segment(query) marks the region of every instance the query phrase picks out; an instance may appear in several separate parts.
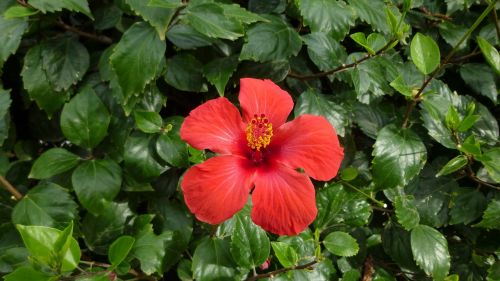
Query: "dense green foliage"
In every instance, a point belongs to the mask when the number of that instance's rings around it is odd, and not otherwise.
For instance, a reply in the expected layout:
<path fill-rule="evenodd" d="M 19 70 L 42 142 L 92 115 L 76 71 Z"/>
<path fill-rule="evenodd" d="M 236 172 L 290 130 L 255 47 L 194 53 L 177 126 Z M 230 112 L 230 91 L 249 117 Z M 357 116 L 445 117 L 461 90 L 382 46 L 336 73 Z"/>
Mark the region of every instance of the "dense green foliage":
<path fill-rule="evenodd" d="M 500 280 L 500 155 L 497 96 L 500 70 L 498 5 L 497 1 L 443 0 L 250 0 L 246 1 L 212 0 L 1 0 L 0 7 L 0 274 L 6 281 L 57 280 L 101 281 L 106 280 L 254 280 L 274 276 L 274 280 L 489 280 Z M 313 224 L 297 237 L 277 236 L 267 233 L 250 220 L 248 206 L 217 228 L 197 221 L 187 209 L 178 185 L 187 168 L 212 156 L 212 152 L 195 150 L 180 139 L 179 129 L 184 117 L 202 102 L 222 95 L 236 102 L 240 77 L 270 78 L 291 93 L 295 101 L 294 116 L 306 113 L 324 116 L 336 128 L 346 153 L 339 175 L 329 183 L 315 182 L 318 214 Z"/>

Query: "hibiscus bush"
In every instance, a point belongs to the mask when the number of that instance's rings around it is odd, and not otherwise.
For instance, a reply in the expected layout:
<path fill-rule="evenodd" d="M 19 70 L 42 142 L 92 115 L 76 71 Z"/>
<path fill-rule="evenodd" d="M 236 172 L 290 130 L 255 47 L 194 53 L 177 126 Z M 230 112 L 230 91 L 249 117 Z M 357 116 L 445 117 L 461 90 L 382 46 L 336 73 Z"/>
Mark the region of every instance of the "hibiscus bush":
<path fill-rule="evenodd" d="M 127 280 L 359 280 L 366 281 L 419 280 L 500 280 L 500 162 L 498 88 L 500 74 L 498 1 L 492 0 L 237 0 L 1 0 L 0 13 L 0 276 L 7 281 L 77 280 L 82 281 Z"/>

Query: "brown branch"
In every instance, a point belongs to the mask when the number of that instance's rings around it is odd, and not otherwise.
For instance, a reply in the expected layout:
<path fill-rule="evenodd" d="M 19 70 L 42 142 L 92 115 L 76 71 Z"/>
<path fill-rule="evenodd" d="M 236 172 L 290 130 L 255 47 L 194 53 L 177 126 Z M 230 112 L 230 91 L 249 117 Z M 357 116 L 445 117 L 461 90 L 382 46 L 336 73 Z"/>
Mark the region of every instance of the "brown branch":
<path fill-rule="evenodd" d="M 366 259 L 364 263 L 363 274 L 361 281 L 372 281 L 373 279 L 373 274 L 375 273 L 373 261 L 373 258 L 369 255 Z"/>
<path fill-rule="evenodd" d="M 20 5 L 24 7 L 30 8 L 34 8 L 24 0 L 16 0 L 16 2 Z"/>
<path fill-rule="evenodd" d="M 303 265 L 289 267 L 276 270 L 271 272 L 255 275 L 247 278 L 246 281 L 254 281 L 256 280 L 274 276 L 288 271 L 294 270 L 307 269 L 311 268 L 313 264 L 319 263 L 317 262 L 319 261 L 315 260 L 313 261 Z"/>
<path fill-rule="evenodd" d="M 105 44 L 112 44 L 113 40 L 110 38 L 104 35 L 99 35 L 82 31 L 76 28 L 65 23 L 61 20 L 59 19 L 56 23 L 58 26 L 66 30 L 74 33 L 86 38 Z"/>
<path fill-rule="evenodd" d="M 494 185 L 484 181 L 478 178 L 477 177 L 477 176 L 469 174 L 468 177 L 475 182 L 481 185 L 498 190 L 500 190 L 500 187 Z"/>
<path fill-rule="evenodd" d="M 381 54 L 387 50 L 395 41 L 396 40 L 392 40 L 374 54 L 373 55 L 369 54 L 365 56 L 359 60 L 349 64 L 343 64 L 340 66 L 334 69 L 327 71 L 312 74 L 304 75 L 295 73 L 291 71 L 288 74 L 290 77 L 299 79 L 300 80 L 305 80 L 319 78 L 337 73 L 356 66 L 365 61 Z"/>
<path fill-rule="evenodd" d="M 438 20 L 446 21 L 450 21 L 453 19 L 449 16 L 444 14 L 438 13 L 434 13 L 428 10 L 426 7 L 423 6 L 418 9 L 419 11 L 420 12 L 426 16 L 431 19 Z"/>
<path fill-rule="evenodd" d="M 4 177 L 0 175 L 0 184 L 10 193 L 11 193 L 14 198 L 19 201 L 20 200 L 24 197 L 23 196 L 8 180 Z"/>
<path fill-rule="evenodd" d="M 497 36 L 497 37 L 500 41 L 500 27 L 498 23 L 498 18 L 497 14 L 496 9 L 493 9 L 492 12 L 494 20 L 494 25 L 496 30 Z"/>

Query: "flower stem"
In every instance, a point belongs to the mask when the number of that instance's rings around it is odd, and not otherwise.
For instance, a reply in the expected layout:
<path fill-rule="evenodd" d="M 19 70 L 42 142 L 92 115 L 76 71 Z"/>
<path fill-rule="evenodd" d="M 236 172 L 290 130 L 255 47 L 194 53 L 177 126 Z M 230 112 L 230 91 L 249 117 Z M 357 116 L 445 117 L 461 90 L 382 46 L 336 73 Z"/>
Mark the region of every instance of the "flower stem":
<path fill-rule="evenodd" d="M 349 187 L 353 189 L 364 196 L 372 201 L 378 205 L 379 207 L 386 208 L 387 205 L 383 202 L 376 199 L 366 193 L 360 189 L 349 183 L 345 181 L 341 181 L 342 184 L 344 184 Z"/>

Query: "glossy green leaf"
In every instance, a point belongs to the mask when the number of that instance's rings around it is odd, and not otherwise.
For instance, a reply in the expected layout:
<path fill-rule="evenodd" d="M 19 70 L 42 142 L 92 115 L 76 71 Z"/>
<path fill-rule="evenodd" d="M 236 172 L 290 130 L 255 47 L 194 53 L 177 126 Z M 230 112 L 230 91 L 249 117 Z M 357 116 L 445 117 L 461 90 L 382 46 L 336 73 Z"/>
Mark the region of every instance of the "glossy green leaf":
<path fill-rule="evenodd" d="M 489 175 L 492 179 L 498 183 L 500 183 L 500 164 L 498 160 L 499 158 L 500 160 L 500 148 L 496 147 L 485 151 L 480 159 L 479 159 L 483 164 L 487 170 Z"/>
<path fill-rule="evenodd" d="M 215 3 L 205 3 L 197 5 L 189 5 L 189 6 L 186 12 L 186 18 L 190 25 L 199 32 L 211 38 L 219 38 L 231 40 L 235 40 L 243 35 L 243 26 L 239 21 L 224 14 L 224 9 L 219 5 Z"/>
<path fill-rule="evenodd" d="M 500 280 L 500 261 L 497 260 L 494 264 L 492 264 L 488 270 L 488 275 L 486 280 L 489 281 L 495 281 Z"/>
<path fill-rule="evenodd" d="M 93 20 L 93 17 L 89 8 L 87 0 L 62 0 L 58 1 L 44 0 L 32 0 L 28 3 L 33 7 L 40 10 L 44 13 L 51 12 L 62 11 L 63 8 L 68 10 L 82 13 L 86 15 Z"/>
<path fill-rule="evenodd" d="M 123 35 L 119 42 L 113 50 L 110 60 L 113 69 L 117 76 L 119 85 L 123 91 L 123 95 L 127 99 L 142 92 L 148 83 L 160 73 L 160 65 L 165 53 L 166 45 L 161 39 L 156 31 L 145 22 L 137 22 L 130 27 Z"/>
<path fill-rule="evenodd" d="M 406 231 L 399 225 L 391 221 L 385 227 L 382 234 L 382 245 L 385 253 L 387 253 L 392 259 L 392 260 L 402 268 L 405 268 L 409 270 L 414 271 L 419 270 L 415 263 L 411 249 L 411 241 L 410 232 Z"/>
<path fill-rule="evenodd" d="M 420 33 L 417 33 L 413 38 L 410 45 L 411 58 L 416 67 L 424 74 L 429 74 L 435 70 L 439 66 L 440 62 L 440 53 L 439 48 L 437 44 L 432 38 L 427 36 Z"/>
<path fill-rule="evenodd" d="M 185 142 L 181 140 L 177 134 L 172 133 L 168 133 L 159 136 L 156 142 L 156 150 L 159 156 L 168 163 L 173 166 L 178 167 L 184 167 L 188 166 L 188 149 Z"/>
<path fill-rule="evenodd" d="M 24 89 L 26 89 L 31 99 L 35 101 L 42 110 L 46 111 L 50 118 L 54 112 L 59 110 L 60 108 L 69 97 L 69 92 L 61 92 L 53 90 L 48 74 L 43 67 L 43 62 L 42 51 L 44 50 L 45 44 L 38 44 L 28 50 L 25 56 L 23 68 L 21 73 Z"/>
<path fill-rule="evenodd" d="M 348 121 L 346 117 L 347 113 L 344 107 L 330 100 L 327 96 L 320 93 L 313 89 L 309 89 L 301 94 L 298 100 L 294 110 L 294 115 L 299 116 L 303 114 L 309 114 L 321 116 L 325 117 L 329 122 L 336 130 L 337 134 L 343 137 L 345 133 L 345 129 Z"/>
<path fill-rule="evenodd" d="M 439 25 L 439 31 L 442 37 L 451 47 L 455 47 L 467 31 L 467 27 L 463 25 L 457 25 L 453 23 L 450 21 L 445 21 L 440 24 Z M 463 50 L 467 48 L 468 42 L 468 40 L 465 40 L 459 45 L 457 50 Z"/>
<path fill-rule="evenodd" d="M 129 175 L 140 181 L 148 181 L 159 176 L 164 170 L 163 166 L 158 163 L 155 157 L 154 140 L 152 137 L 141 134 L 133 134 L 128 137 L 125 146 L 124 162 L 126 171 Z"/>
<path fill-rule="evenodd" d="M 102 140 L 106 136 L 111 117 L 106 107 L 92 89 L 87 87 L 85 88 L 71 99 L 64 107 L 61 114 L 61 128 L 63 133 L 67 139 L 75 144 L 86 148 L 91 149 L 98 145 Z"/>
<path fill-rule="evenodd" d="M 432 276 L 434 280 L 438 281 L 443 280 L 447 276 L 450 269 L 450 255 L 448 249 L 448 243 L 442 233 L 431 227 L 424 225 L 419 225 L 412 230 L 411 235 L 411 247 L 413 255 L 418 266 L 428 274 Z"/>
<path fill-rule="evenodd" d="M 349 4 L 360 19 L 368 23 L 376 30 L 385 33 L 389 33 L 389 28 L 387 24 L 386 18 L 385 7 L 383 1 L 359 0 L 348 0 Z"/>
<path fill-rule="evenodd" d="M 57 255 L 57 259 L 62 259 L 66 253 L 70 246 L 71 242 L 73 238 L 73 221 L 71 221 L 69 225 L 64 229 L 59 234 L 55 243 L 54 244 L 54 251 Z"/>
<path fill-rule="evenodd" d="M 336 231 L 331 233 L 327 235 L 323 241 L 323 243 L 328 251 L 334 254 L 334 255 L 346 257 L 353 256 L 357 254 L 359 250 L 359 246 L 355 238 L 354 238 L 349 234 L 345 232 L 340 231 Z"/>
<path fill-rule="evenodd" d="M 53 183 L 45 182 L 46 183 L 41 183 L 32 189 L 24 196 L 22 200 L 17 203 L 12 213 L 12 220 L 14 224 L 35 225 L 60 228 L 64 227 L 71 221 L 77 218 L 77 205 L 73 200 L 67 190 Z"/>
<path fill-rule="evenodd" d="M 205 281 L 210 280 L 228 280 L 234 278 L 235 274 L 235 265 L 230 253 L 230 248 L 229 243 L 225 240 L 209 238 L 201 242 L 196 248 L 194 252 L 192 262 L 193 276 L 195 280 Z"/>
<path fill-rule="evenodd" d="M 496 104 L 498 97 L 498 76 L 499 74 L 492 71 L 491 68 L 484 64 L 469 63 L 461 66 L 459 71 L 460 75 L 467 85 L 468 85 L 476 92 L 490 99 Z"/>
<path fill-rule="evenodd" d="M 477 190 L 465 190 L 457 196 L 453 201 L 453 205 L 450 210 L 450 224 L 458 224 L 462 223 L 466 225 L 474 221 L 481 216 L 486 207 L 487 203 L 485 196 L 481 192 Z"/>
<path fill-rule="evenodd" d="M 307 46 L 308 54 L 310 58 L 319 69 L 323 71 L 328 71 L 340 66 L 340 65 L 346 61 L 347 55 L 345 48 L 337 41 L 333 37 L 327 33 L 321 32 L 315 32 L 301 36 L 303 40 Z"/>
<path fill-rule="evenodd" d="M 396 66 L 398 62 L 392 59 L 388 59 L 379 56 L 366 61 L 349 71 L 354 87 L 355 93 L 356 91 L 358 101 L 365 104 L 370 104 L 375 103 L 383 96 L 393 91 L 387 82 L 395 79 L 398 73 Z M 367 54 L 355 53 L 349 56 L 346 63 L 353 63 Z"/>
<path fill-rule="evenodd" d="M 316 198 L 318 209 L 318 214 L 314 223 L 315 227 L 323 230 L 335 225 L 344 224 L 351 226 L 361 226 L 367 223 L 371 215 L 372 211 L 370 204 L 365 201 L 367 200 L 359 195 L 359 194 L 345 190 L 348 188 L 338 184 L 334 184 L 318 190 Z"/>
<path fill-rule="evenodd" d="M 211 84 L 215 86 L 220 96 L 224 96 L 226 86 L 229 80 L 233 73 L 236 69 L 239 61 L 237 56 L 230 56 L 228 57 L 218 58 L 211 61 L 203 67 L 203 71 L 204 75 Z"/>
<path fill-rule="evenodd" d="M 296 265 L 299 259 L 299 257 L 295 249 L 288 244 L 283 242 L 274 242 L 274 241 L 270 243 L 272 247 L 275 255 L 278 259 L 280 263 L 283 267 L 292 267 Z"/>
<path fill-rule="evenodd" d="M 299 9 L 304 19 L 306 25 L 310 26 L 312 32 L 318 32 L 331 33 L 336 40 L 341 40 L 349 31 L 350 27 L 354 26 L 355 19 L 355 15 L 352 8 L 343 1 L 313 0 L 308 1 L 300 1 Z"/>
<path fill-rule="evenodd" d="M 108 254 L 108 249 L 112 242 L 116 240 L 119 237 L 123 235 L 125 224 L 130 218 L 132 216 L 132 212 L 129 208 L 127 202 L 123 203 L 116 203 L 112 202 L 111 204 L 107 205 L 105 209 L 97 215 L 90 213 L 85 214 L 82 222 L 81 229 L 86 246 L 92 251 L 104 255 Z"/>
<path fill-rule="evenodd" d="M 211 45 L 215 40 L 197 31 L 189 25 L 180 23 L 172 26 L 167 32 L 167 36 L 168 40 L 172 42 L 176 46 L 182 49 L 192 49 L 205 46 Z"/>
<path fill-rule="evenodd" d="M 500 220 L 498 219 L 500 216 L 500 200 L 492 200 L 488 205 L 479 224 L 477 224 L 474 226 L 490 229 L 500 229 Z"/>
<path fill-rule="evenodd" d="M 10 55 L 15 53 L 19 46 L 24 33 L 28 27 L 28 23 L 26 19 L 10 19 L 6 17 L 10 14 L 0 15 L 0 30 L 3 30 L 0 34 L 0 42 L 4 42 L 0 46 L 0 68 Z"/>
<path fill-rule="evenodd" d="M 496 73 L 498 75 L 500 75 L 500 55 L 497 49 L 493 46 L 486 40 L 479 36 L 478 35 L 477 40 L 478 45 L 480 48 L 482 53 L 486 60 L 490 65 Z"/>
<path fill-rule="evenodd" d="M 412 88 L 408 86 L 401 75 L 399 75 L 396 79 L 391 82 L 390 85 L 392 87 L 398 92 L 405 96 L 410 97 L 414 96 L 413 95 L 413 91 Z"/>
<path fill-rule="evenodd" d="M 120 190 L 122 181 L 122 171 L 120 166 L 112 160 L 88 160 L 79 165 L 74 171 L 71 178 L 74 190 L 81 204 L 88 210 L 95 213 L 99 213 L 104 209 L 104 205 L 113 200 Z"/>
<path fill-rule="evenodd" d="M 179 0 L 149 0 L 149 2 L 147 5 L 151 7 L 160 7 L 170 9 L 174 9 L 179 7 L 182 6 L 182 2 Z"/>
<path fill-rule="evenodd" d="M 191 269 L 192 267 L 192 263 L 190 260 L 186 259 L 182 259 L 179 263 L 177 267 L 177 277 L 182 281 L 192 281 L 193 279 L 193 274 Z"/>
<path fill-rule="evenodd" d="M 4 275 L 4 280 L 7 281 L 23 281 L 27 280 L 34 281 L 54 281 L 58 279 L 57 277 L 45 272 L 37 270 L 31 267 L 25 266 L 24 267 L 20 267 L 16 269 L 16 270 L 5 276 Z"/>
<path fill-rule="evenodd" d="M 247 268 L 255 268 L 265 262 L 270 253 L 270 242 L 265 231 L 261 228 L 253 223 L 250 217 L 240 212 L 235 217 L 235 222 L 231 238 L 231 244 L 230 249 L 232 256 L 238 265 Z"/>
<path fill-rule="evenodd" d="M 121 236 L 113 242 L 110 246 L 108 253 L 108 258 L 110 262 L 113 266 L 118 266 L 121 262 L 125 260 L 132 248 L 135 242 L 135 240 L 133 237 L 125 235 L 126 236 Z"/>
<path fill-rule="evenodd" d="M 458 155 L 452 159 L 447 162 L 436 175 L 436 177 L 437 177 L 450 174 L 462 168 L 468 163 L 468 158 L 464 155 Z"/>
<path fill-rule="evenodd" d="M 126 0 L 126 2 L 131 8 L 134 12 L 140 16 L 146 21 L 150 23 L 156 30 L 161 40 L 165 40 L 165 35 L 168 28 L 170 22 L 175 12 L 175 6 L 171 8 L 167 8 L 163 6 L 161 8 L 155 7 L 151 7 L 149 1 L 141 0 Z"/>
<path fill-rule="evenodd" d="M 42 60 L 42 67 L 46 74 L 53 89 L 57 91 L 62 91 L 66 90 L 71 86 L 82 79 L 86 72 L 89 66 L 89 54 L 85 46 L 78 42 L 77 38 L 71 37 L 65 37 L 55 40 L 50 40 L 45 43 L 41 52 Z"/>
<path fill-rule="evenodd" d="M 223 8 L 224 12 L 224 15 L 230 18 L 232 18 L 240 22 L 245 24 L 249 24 L 260 21 L 267 21 L 267 19 L 249 11 L 241 7 L 237 4 L 219 4 L 219 6 Z"/>
<path fill-rule="evenodd" d="M 395 198 L 394 202 L 396 215 L 399 223 L 408 231 L 419 225 L 420 218 L 419 214 L 412 197 L 404 194 L 400 194 Z"/>
<path fill-rule="evenodd" d="M 30 7 L 26 7 L 18 5 L 14 5 L 9 8 L 4 12 L 3 16 L 5 19 L 22 18 L 37 14 L 39 11 Z"/>
<path fill-rule="evenodd" d="M 199 92 L 207 92 L 207 86 L 205 83 L 203 76 L 203 65 L 193 56 L 189 54 L 182 54 L 182 53 L 175 56 L 167 61 L 167 71 L 164 77 L 166 82 L 172 86 L 182 91 Z"/>
<path fill-rule="evenodd" d="M 146 133 L 157 133 L 161 131 L 163 126 L 163 121 L 159 113 L 155 112 L 147 111 L 134 111 L 134 118 L 138 129 Z"/>
<path fill-rule="evenodd" d="M 41 179 L 45 179 L 61 173 L 71 169 L 77 165 L 80 160 L 80 157 L 70 152 L 63 148 L 51 148 L 43 153 L 34 163 L 29 176 L 30 178 Z"/>
<path fill-rule="evenodd" d="M 457 110 L 452 106 L 450 106 L 445 117 L 445 122 L 447 127 L 452 131 L 456 131 L 457 128 L 460 122 L 460 117 L 458 114 Z"/>
<path fill-rule="evenodd" d="M 64 272 L 71 271 L 76 268 L 80 260 L 81 252 L 78 243 L 74 238 L 70 237 L 69 245 L 65 253 L 59 259 L 55 249 L 55 245 L 59 236 L 63 232 L 57 229 L 41 226 L 26 226 L 18 224 L 16 227 L 20 233 L 24 243 L 33 258 L 40 262 L 52 267 L 59 267 Z"/>
<path fill-rule="evenodd" d="M 401 185 L 405 185 L 414 177 L 418 174 L 425 164 L 427 157 L 426 147 L 420 139 L 418 135 L 408 129 L 400 129 L 393 125 L 389 125 L 380 130 L 375 143 L 373 152 L 374 158 L 372 162 L 373 175 L 375 184 L 380 188 L 392 188 Z M 391 174 L 386 172 L 391 170 Z"/>
<path fill-rule="evenodd" d="M 284 21 L 278 17 L 270 16 L 268 18 L 271 22 L 261 22 L 254 25 L 249 28 L 246 35 L 245 43 L 242 48 L 240 56 L 240 60 L 251 60 L 261 62 L 276 60 L 283 60 L 287 59 L 291 56 L 297 55 L 301 48 L 302 44 L 300 37 L 296 31 Z"/>

